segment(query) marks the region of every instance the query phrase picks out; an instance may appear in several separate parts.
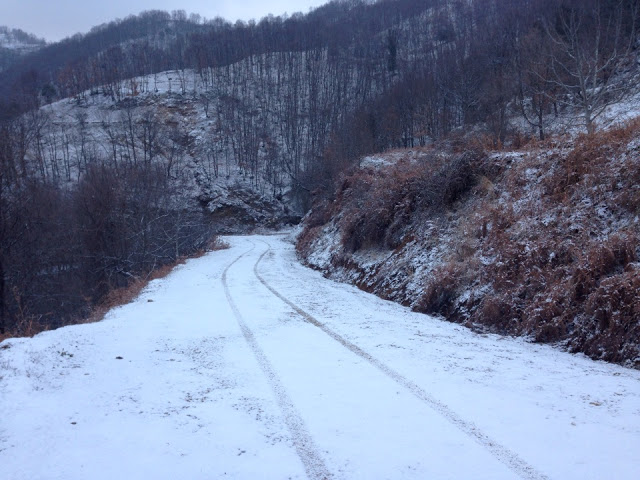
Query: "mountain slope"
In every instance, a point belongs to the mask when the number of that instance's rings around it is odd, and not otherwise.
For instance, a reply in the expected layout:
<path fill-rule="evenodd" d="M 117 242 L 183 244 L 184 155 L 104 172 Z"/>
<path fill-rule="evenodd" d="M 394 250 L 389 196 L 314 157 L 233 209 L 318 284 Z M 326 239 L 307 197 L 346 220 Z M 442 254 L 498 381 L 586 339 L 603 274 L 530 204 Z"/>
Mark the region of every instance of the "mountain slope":
<path fill-rule="evenodd" d="M 0 73 L 13 65 L 23 56 L 36 51 L 47 46 L 45 41 L 23 31 L 19 29 L 11 29 L 5 26 L 0 26 Z"/>
<path fill-rule="evenodd" d="M 571 135 L 607 126 L 602 114 L 634 90 L 639 75 L 635 50 L 637 1 L 605 1 L 590 9 L 584 2 L 489 0 L 461 2 L 446 0 L 335 1 L 306 15 L 264 18 L 259 22 L 200 21 L 181 12 L 148 12 L 103 26 L 32 54 L 0 78 L 7 106 L 0 109 L 0 273 L 0 334 L 19 334 L 75 320 L 109 291 L 203 246 L 210 232 L 241 232 L 293 223 L 309 208 L 313 192 L 333 201 L 336 191 L 362 197 L 353 201 L 354 209 L 367 198 L 367 188 L 378 181 L 373 174 L 355 190 L 338 182 L 343 174 L 371 153 L 450 142 L 454 154 L 473 144 L 495 149 L 518 146 L 553 135 Z M 398 249 L 406 237 L 402 229 L 411 221 L 422 180 L 426 181 L 428 209 L 449 208 L 465 196 L 479 174 L 454 155 L 437 155 L 434 172 L 399 169 L 388 176 L 381 196 L 373 201 L 381 217 L 380 226 L 354 213 L 355 222 L 348 221 L 345 262 L 353 251 L 382 242 L 385 248 Z M 479 172 L 491 182 L 503 166 L 499 161 Z M 321 207 L 313 222 L 328 223 L 333 209 Z M 587 55 L 586 69 L 575 69 L 572 61 Z M 509 327 L 504 330 L 532 333 L 534 329 Z M 459 173 L 449 190 L 440 190 Z M 623 266 L 633 260 L 628 254 L 622 261 Z M 69 287 L 61 297 L 58 285 Z M 444 313 L 448 293 L 442 296 Z"/>

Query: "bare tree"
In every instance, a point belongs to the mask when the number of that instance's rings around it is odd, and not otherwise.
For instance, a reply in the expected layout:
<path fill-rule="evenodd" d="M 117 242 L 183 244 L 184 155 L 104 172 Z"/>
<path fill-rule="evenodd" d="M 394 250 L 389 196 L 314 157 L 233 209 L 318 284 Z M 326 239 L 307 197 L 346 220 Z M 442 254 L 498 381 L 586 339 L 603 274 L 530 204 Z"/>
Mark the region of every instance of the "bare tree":
<path fill-rule="evenodd" d="M 630 93 L 631 85 L 622 81 L 615 75 L 621 72 L 628 61 L 634 44 L 638 3 L 632 0 L 588 0 L 568 2 L 560 8 L 553 24 L 546 22 L 545 27 L 550 42 L 549 63 L 552 73 L 552 83 L 566 95 L 558 101 L 580 108 L 585 128 L 589 134 L 595 132 L 595 121 L 609 105 L 620 101 Z"/>
<path fill-rule="evenodd" d="M 518 102 L 521 114 L 529 125 L 538 130 L 539 139 L 544 140 L 546 135 L 545 128 L 545 115 L 551 107 L 557 105 L 555 98 L 557 89 L 552 81 L 553 77 L 551 68 L 544 55 L 544 33 L 535 31 L 522 39 L 517 46 L 515 57 L 518 91 Z"/>

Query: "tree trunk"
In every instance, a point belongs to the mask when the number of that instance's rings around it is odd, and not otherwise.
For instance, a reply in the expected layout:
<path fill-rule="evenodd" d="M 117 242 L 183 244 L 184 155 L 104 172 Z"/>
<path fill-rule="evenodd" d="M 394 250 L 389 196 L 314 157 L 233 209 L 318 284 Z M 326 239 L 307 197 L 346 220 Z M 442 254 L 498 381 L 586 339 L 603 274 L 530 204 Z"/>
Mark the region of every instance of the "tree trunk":
<path fill-rule="evenodd" d="M 590 114 L 586 113 L 585 114 L 585 121 L 587 132 L 588 135 L 592 135 L 595 131 L 595 125 L 593 119 Z"/>
<path fill-rule="evenodd" d="M 544 122 L 543 124 L 544 119 L 543 117 L 544 113 L 543 111 L 542 104 L 539 108 L 538 113 L 538 118 L 539 124 L 538 122 L 539 132 L 539 138 L 542 142 L 545 138 L 544 127 Z"/>

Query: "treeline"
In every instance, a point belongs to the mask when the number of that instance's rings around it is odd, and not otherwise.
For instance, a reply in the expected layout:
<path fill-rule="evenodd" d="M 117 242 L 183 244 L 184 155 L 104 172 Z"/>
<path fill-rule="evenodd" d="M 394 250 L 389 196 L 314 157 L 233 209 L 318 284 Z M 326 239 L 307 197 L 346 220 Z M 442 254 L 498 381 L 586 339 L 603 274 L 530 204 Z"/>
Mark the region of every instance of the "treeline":
<path fill-rule="evenodd" d="M 523 128 L 512 125 L 513 120 L 526 125 L 541 139 L 545 138 L 550 120 L 567 110 L 587 132 L 592 133 L 599 117 L 608 106 L 625 98 L 634 87 L 633 76 L 623 76 L 634 71 L 637 56 L 639 11 L 637 2 L 613 0 L 529 0 L 494 0 L 467 2 L 449 2 L 449 6 L 435 13 L 432 35 L 434 45 L 412 64 L 388 90 L 360 108 L 335 132 L 330 152 L 338 158 L 350 157 L 354 160 L 368 153 L 417 146 L 461 131 L 463 127 L 475 126 L 476 134 L 484 135 L 497 146 L 523 134 Z M 398 56 L 398 60 L 390 59 L 390 65 L 397 65 L 408 53 L 402 49 L 416 37 L 412 28 L 389 32 L 387 49 Z"/>
<path fill-rule="evenodd" d="M 84 89 L 99 85 L 103 79 L 93 74 L 107 75 L 113 72 L 103 72 L 112 65 L 102 61 L 103 57 L 119 61 L 117 70 L 122 76 L 131 73 L 127 65 L 137 55 L 152 59 L 154 71 L 161 71 L 172 67 L 171 56 L 167 54 L 182 37 L 203 28 L 197 15 L 189 16 L 182 10 L 170 13 L 161 11 L 149 11 L 95 27 L 87 34 L 78 34 L 47 46 L 23 57 L 0 75 L 0 112 L 6 117 L 15 115 L 57 98 L 63 98 L 77 93 L 78 88 Z M 114 57 L 117 51 L 123 54 L 118 58 Z"/>
<path fill-rule="evenodd" d="M 0 334 L 21 335 L 36 333 L 44 328 L 53 328 L 81 318 L 115 289 L 126 286 L 134 279 L 146 276 L 154 269 L 205 248 L 212 237 L 211 229 L 204 215 L 192 204 L 193 200 L 182 193 L 179 185 L 169 180 L 164 169 L 153 164 L 122 165 L 117 169 L 110 165 L 96 163 L 89 166 L 77 183 L 65 185 L 44 180 L 28 166 L 15 164 L 11 133 L 3 127 L 0 131 Z"/>
<path fill-rule="evenodd" d="M 301 108 L 289 110 L 280 121 L 314 147 L 302 149 L 303 160 L 286 160 L 305 171 L 325 171 L 338 161 L 374 151 L 422 144 L 468 125 L 481 125 L 495 143 L 504 143 L 515 131 L 509 123 L 515 112 L 543 139 L 547 131 L 547 117 L 569 107 L 579 109 L 585 129 L 591 132 L 604 107 L 618 99 L 628 85 L 610 85 L 623 68 L 631 68 L 630 55 L 636 48 L 638 5 L 632 0 L 471 0 L 388 0 L 371 3 L 357 0 L 332 2 L 305 15 L 297 14 L 287 18 L 269 16 L 257 22 L 231 24 L 219 18 L 206 22 L 182 12 L 149 12 L 101 27 L 49 47 L 28 58 L 24 64 L 0 78 L 0 86 L 18 82 L 5 97 L 5 112 L 19 111 L 56 99 L 103 92 L 119 102 L 125 94 L 122 85 L 130 79 L 168 70 L 194 70 L 201 76 L 206 90 L 217 89 L 218 96 L 247 104 L 256 84 L 268 86 L 260 100 L 272 104 L 283 100 L 304 103 Z M 254 123 L 244 112 L 255 113 L 255 104 L 233 114 L 246 126 Z M 237 70 L 233 77 L 221 75 L 224 68 Z M 249 60 L 251 68 L 233 66 Z M 138 90 L 153 88 L 149 84 L 136 86 Z M 251 144 L 236 151 L 253 151 Z M 308 117 L 300 126 L 300 116 Z M 229 81 L 235 83 L 229 94 Z"/>
<path fill-rule="evenodd" d="M 11 29 L 5 26 L 0 26 L 0 73 L 18 61 L 19 58 L 26 53 L 36 50 L 45 46 L 46 44 L 45 40 L 40 39 L 33 35 L 25 32 L 19 29 Z"/>
<path fill-rule="evenodd" d="M 188 15 L 183 11 L 166 12 L 150 11 L 97 27 L 85 35 L 80 34 L 51 45 L 29 56 L 22 62 L 0 76 L 0 98 L 7 104 L 13 104 L 17 108 L 31 96 L 46 86 L 54 87 L 58 98 L 66 98 L 105 83 L 105 77 L 120 80 L 166 70 L 227 66 L 250 56 L 270 52 L 289 52 L 328 48 L 334 53 L 349 52 L 356 48 L 360 57 L 367 55 L 369 38 L 407 19 L 424 12 L 433 6 L 447 3 L 443 0 L 415 1 L 386 1 L 370 4 L 362 0 L 333 1 L 307 15 L 298 14 L 288 17 L 267 16 L 260 21 L 230 23 L 220 18 L 205 21 L 197 15 Z"/>
<path fill-rule="evenodd" d="M 33 34 L 27 33 L 20 29 L 15 28 L 11 28 L 4 26 L 0 26 L 0 36 L 3 37 L 5 42 L 16 42 L 22 44 L 26 46 L 44 46 L 47 42 L 43 39 L 39 38 Z"/>

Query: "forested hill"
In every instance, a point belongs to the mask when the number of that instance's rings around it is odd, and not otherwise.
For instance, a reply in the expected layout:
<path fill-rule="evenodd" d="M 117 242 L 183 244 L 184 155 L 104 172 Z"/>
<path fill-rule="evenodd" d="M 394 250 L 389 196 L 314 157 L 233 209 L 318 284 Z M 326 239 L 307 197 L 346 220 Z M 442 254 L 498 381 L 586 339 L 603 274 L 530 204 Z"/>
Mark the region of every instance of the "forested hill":
<path fill-rule="evenodd" d="M 628 41 L 638 16 L 636 2 L 607 0 L 479 0 L 467 1 L 437 0 L 383 0 L 376 2 L 354 0 L 331 2 L 305 15 L 297 13 L 290 17 L 266 17 L 258 21 L 230 23 L 220 18 L 207 21 L 183 11 L 172 12 L 151 11 L 102 25 L 83 35 L 79 34 L 36 51 L 0 75 L 0 99 L 4 104 L 3 113 L 20 112 L 42 103 L 73 96 L 109 83 L 168 70 L 217 68 L 230 65 L 253 56 L 289 52 L 324 53 L 323 63 L 328 70 L 334 67 L 350 77 L 350 90 L 362 112 L 356 129 L 368 137 L 357 143 L 358 150 L 377 150 L 441 136 L 462 125 L 486 122 L 495 138 L 503 142 L 508 134 L 506 106 L 517 97 L 521 102 L 527 118 L 544 135 L 541 117 L 552 95 L 566 94 L 561 84 L 567 82 L 579 97 L 584 96 L 579 90 L 582 79 L 575 77 L 573 68 L 553 68 L 548 56 L 568 57 L 572 52 L 563 52 L 562 41 L 584 40 L 584 50 L 598 52 L 607 68 L 597 74 L 611 77 L 618 62 L 606 62 L 609 52 L 622 55 L 634 45 Z M 597 27 L 602 35 L 591 36 L 602 45 L 590 45 L 588 38 Z M 311 81 L 318 85 L 322 77 L 314 74 Z M 338 107 L 344 112 L 344 99 L 339 98 Z M 323 153 L 323 141 L 314 154 Z M 588 98 L 579 98 L 586 105 L 593 102 Z M 571 20 L 572 10 L 578 16 Z M 591 62 L 585 58 L 587 70 Z"/>
<path fill-rule="evenodd" d="M 401 148 L 425 147 L 444 140 L 458 150 L 519 144 L 554 133 L 595 132 L 613 106 L 633 93 L 637 80 L 637 0 L 355 0 L 333 1 L 308 13 L 232 24 L 222 19 L 205 20 L 193 13 L 152 11 L 112 22 L 25 55 L 0 74 L 0 332 L 25 329 L 19 325 L 58 325 L 104 299 L 113 289 L 205 246 L 212 232 L 281 225 L 303 215 L 310 208 L 312 192 L 329 201 L 345 171 L 358 166 L 364 155 Z"/>
<path fill-rule="evenodd" d="M 0 26 L 0 73 L 15 63 L 24 55 L 38 50 L 44 47 L 46 43 L 43 39 L 39 39 L 34 35 L 25 32 L 19 29 L 11 29 L 5 26 Z"/>

